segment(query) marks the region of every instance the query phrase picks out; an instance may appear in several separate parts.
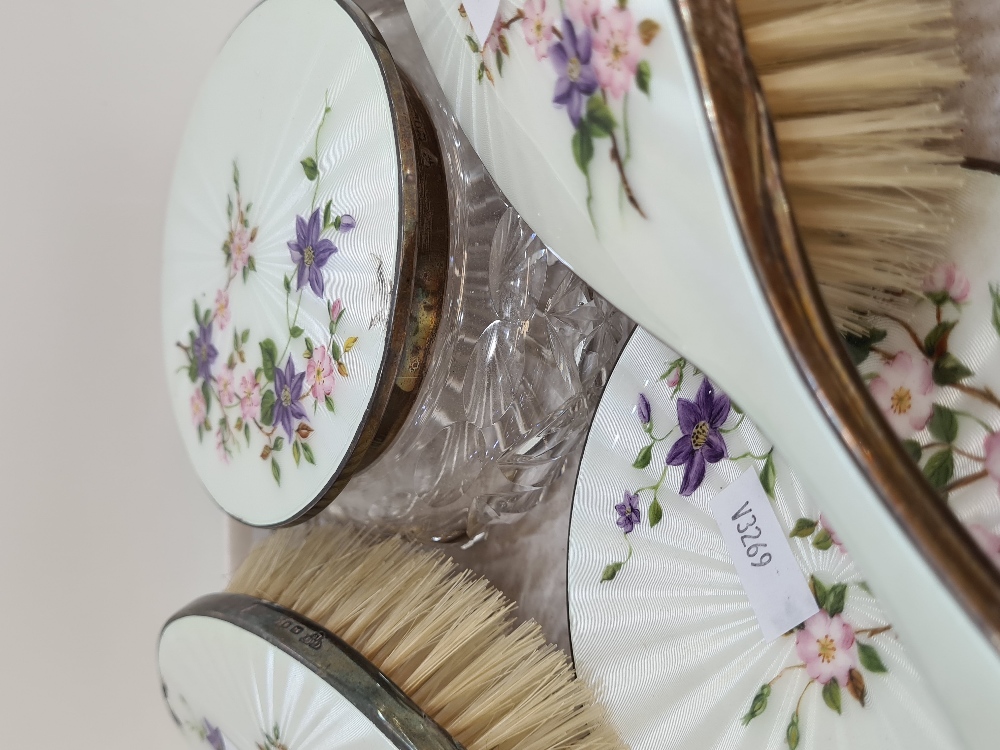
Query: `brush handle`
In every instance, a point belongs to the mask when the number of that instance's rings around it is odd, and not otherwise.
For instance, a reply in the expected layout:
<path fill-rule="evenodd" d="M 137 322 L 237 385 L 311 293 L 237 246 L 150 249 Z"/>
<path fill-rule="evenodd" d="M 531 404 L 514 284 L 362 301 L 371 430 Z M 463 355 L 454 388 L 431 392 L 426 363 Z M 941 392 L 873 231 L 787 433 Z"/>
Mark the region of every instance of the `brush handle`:
<path fill-rule="evenodd" d="M 974 748 L 994 747 L 998 721 L 993 710 L 1000 698 L 1000 660 L 997 653 L 1000 597 L 996 572 L 902 451 L 839 343 L 804 260 L 783 193 L 774 143 L 763 101 L 750 75 L 736 27 L 717 18 L 724 3 L 690 0 L 685 13 L 692 65 L 701 73 L 700 89 L 690 70 L 685 86 L 694 113 L 703 94 L 713 103 L 708 124 L 696 114 L 688 121 L 687 142 L 674 144 L 688 154 L 700 153 L 705 163 L 697 179 L 688 173 L 691 209 L 703 212 L 683 228 L 701 252 L 681 255 L 640 253 L 642 258 L 619 257 L 625 267 L 641 263 L 646 273 L 632 276 L 629 294 L 609 295 L 661 339 L 678 345 L 748 412 L 799 474 L 847 541 L 847 545 L 966 742 Z M 680 282 L 666 295 L 650 281 L 672 278 Z M 715 316 L 682 314 L 699 306 L 715 308 Z M 717 325 L 726 319 L 746 322 L 740 329 Z M 648 310 L 630 309 L 635 298 L 645 301 Z"/>
<path fill-rule="evenodd" d="M 606 189 L 598 200 L 590 201 L 591 175 L 581 191 L 581 176 L 567 156 L 564 122 L 523 102 L 551 100 L 552 93 L 521 57 L 506 64 L 503 80 L 476 85 L 470 65 L 467 23 L 446 0 L 406 0 L 418 34 L 461 123 L 504 193 L 550 248 L 615 305 L 697 365 L 746 410 L 792 466 L 838 530 L 966 742 L 973 748 L 995 747 L 1000 698 L 1000 577 L 904 454 L 846 356 L 805 263 L 783 191 L 768 118 L 744 48 L 739 22 L 730 0 L 631 0 L 629 12 L 652 22 L 660 32 L 647 53 L 654 75 L 645 81 L 649 95 L 630 119 L 631 139 L 638 156 L 631 161 L 625 198 L 637 197 L 642 210 L 620 212 Z"/>

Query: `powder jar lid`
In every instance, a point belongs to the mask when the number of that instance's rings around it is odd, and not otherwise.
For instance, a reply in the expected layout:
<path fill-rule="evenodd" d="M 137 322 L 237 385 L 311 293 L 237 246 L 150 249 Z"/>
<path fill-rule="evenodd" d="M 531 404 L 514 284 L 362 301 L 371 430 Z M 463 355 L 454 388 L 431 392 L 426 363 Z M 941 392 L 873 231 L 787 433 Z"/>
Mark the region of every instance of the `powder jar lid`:
<path fill-rule="evenodd" d="M 251 12 L 228 39 L 200 92 L 182 142 L 169 198 L 164 243 L 162 326 L 170 399 L 188 454 L 208 492 L 227 513 L 250 525 L 272 527 L 298 521 L 323 509 L 352 474 L 370 462 L 393 434 L 417 390 L 443 290 L 447 258 L 447 194 L 436 140 L 424 106 L 395 66 L 379 34 L 366 16 L 347 0 L 266 0 Z"/>
<path fill-rule="evenodd" d="M 233 750 L 240 748 L 262 748 L 266 750 L 335 750 L 361 747 L 382 750 L 461 750 L 455 741 L 366 659 L 330 632 L 284 608 L 245 595 L 216 594 L 201 598 L 174 616 L 161 631 L 158 658 L 163 694 L 173 719 L 193 747 Z"/>

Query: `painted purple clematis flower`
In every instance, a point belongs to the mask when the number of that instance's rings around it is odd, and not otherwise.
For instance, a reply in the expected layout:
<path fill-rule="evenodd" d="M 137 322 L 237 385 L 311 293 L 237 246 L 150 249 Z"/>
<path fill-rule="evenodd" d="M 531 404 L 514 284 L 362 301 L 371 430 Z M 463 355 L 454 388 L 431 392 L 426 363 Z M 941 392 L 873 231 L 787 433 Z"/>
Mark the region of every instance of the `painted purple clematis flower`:
<path fill-rule="evenodd" d="M 351 214 L 345 214 L 340 217 L 339 232 L 345 233 L 350 231 L 356 227 L 356 219 Z"/>
<path fill-rule="evenodd" d="M 650 404 L 647 398 L 644 394 L 640 393 L 637 406 L 637 414 L 642 424 L 647 425 L 651 419 L 651 409 Z"/>
<path fill-rule="evenodd" d="M 616 523 L 623 531 L 626 534 L 630 533 L 640 522 L 641 518 L 638 502 L 638 496 L 625 491 L 623 497 L 623 502 L 614 507 L 619 516 Z"/>
<path fill-rule="evenodd" d="M 293 419 L 306 419 L 306 413 L 300 402 L 303 392 L 305 372 L 296 373 L 292 358 L 290 355 L 284 369 L 274 368 L 274 378 L 276 399 L 274 406 L 274 423 L 281 425 L 290 439 L 294 439 Z"/>
<path fill-rule="evenodd" d="M 564 16 L 562 41 L 552 46 L 548 52 L 558 76 L 552 103 L 566 107 L 573 125 L 579 128 L 583 108 L 584 98 L 594 93 L 598 86 L 597 78 L 591 63 L 592 51 L 592 38 L 590 30 L 585 27 L 578 36 L 572 22 Z"/>
<path fill-rule="evenodd" d="M 206 325 L 199 325 L 198 337 L 193 340 L 191 352 L 197 367 L 198 376 L 206 380 L 211 379 L 211 366 L 218 355 L 218 351 L 212 342 L 212 323 Z"/>
<path fill-rule="evenodd" d="M 672 466 L 684 465 L 685 469 L 680 492 L 681 496 L 689 496 L 698 488 L 704 479 L 707 463 L 716 463 L 727 455 L 726 443 L 719 430 L 729 416 L 730 400 L 723 392 L 717 392 L 707 378 L 702 383 L 694 401 L 682 398 L 677 401 L 678 422 L 683 435 L 673 444 L 666 458 L 666 464 Z"/>
<path fill-rule="evenodd" d="M 219 728 L 214 726 L 207 720 L 204 720 L 205 738 L 214 750 L 226 750 L 226 744 Z"/>
<path fill-rule="evenodd" d="M 318 207 L 308 218 L 296 216 L 296 240 L 287 243 L 293 261 L 297 267 L 297 289 L 301 289 L 307 282 L 317 296 L 322 296 L 324 292 L 324 281 L 321 270 L 328 260 L 339 249 L 329 240 L 320 236 L 322 229 L 322 220 L 321 211 Z"/>

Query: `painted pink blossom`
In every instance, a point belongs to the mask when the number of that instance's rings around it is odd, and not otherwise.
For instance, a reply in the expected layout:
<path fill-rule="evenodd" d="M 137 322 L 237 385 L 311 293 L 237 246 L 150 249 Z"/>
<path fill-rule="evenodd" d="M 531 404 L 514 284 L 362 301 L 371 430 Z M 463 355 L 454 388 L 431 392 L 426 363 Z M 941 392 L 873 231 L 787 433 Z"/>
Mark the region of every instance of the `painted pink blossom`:
<path fill-rule="evenodd" d="M 675 367 L 669 374 L 666 379 L 666 384 L 671 388 L 675 388 L 679 384 L 682 372 L 680 367 Z"/>
<path fill-rule="evenodd" d="M 342 300 L 338 298 L 331 305 L 330 313 L 331 319 L 335 324 L 338 321 L 343 310 L 343 305 Z"/>
<path fill-rule="evenodd" d="M 499 12 L 483 46 L 483 53 L 495 54 L 500 46 L 500 36 L 503 31 L 502 21 Z"/>
<path fill-rule="evenodd" d="M 247 373 L 241 380 L 239 389 L 241 413 L 243 420 L 248 423 L 257 420 L 260 415 L 261 395 L 260 386 L 253 373 Z"/>
<path fill-rule="evenodd" d="M 593 42 L 594 50 L 594 67 L 600 87 L 613 99 L 621 99 L 631 86 L 634 81 L 639 60 L 639 49 L 640 43 L 631 11 L 625 8 L 615 7 L 599 17 Z"/>
<path fill-rule="evenodd" d="M 593 28 L 598 14 L 600 11 L 600 0 L 567 0 L 566 4 L 567 14 L 570 18 L 588 27 Z"/>
<path fill-rule="evenodd" d="M 191 416 L 193 422 L 196 427 L 204 423 L 207 413 L 206 404 L 205 399 L 201 390 L 197 389 L 193 394 L 190 401 Z"/>
<path fill-rule="evenodd" d="M 215 321 L 219 326 L 219 331 L 224 330 L 230 321 L 231 315 L 228 293 L 224 290 L 218 290 L 215 301 L 215 308 L 214 317 Z"/>
<path fill-rule="evenodd" d="M 859 656 L 853 628 L 840 614 L 831 617 L 826 611 L 821 610 L 806 621 L 803 628 L 796 633 L 796 650 L 798 657 L 804 662 L 808 676 L 824 685 L 835 678 L 840 686 L 848 686 L 850 669 L 857 669 L 859 665 Z"/>
<path fill-rule="evenodd" d="M 219 400 L 223 406 L 231 406 L 237 402 L 237 397 L 235 391 L 235 375 L 232 369 L 224 366 L 216 377 L 216 386 L 218 390 Z"/>
<path fill-rule="evenodd" d="M 829 535 L 833 545 L 842 553 L 846 552 L 843 544 L 839 536 L 821 512 L 819 518 L 819 524 L 827 533 Z"/>
<path fill-rule="evenodd" d="M 315 349 L 307 364 L 306 371 L 306 382 L 314 398 L 320 400 L 331 394 L 334 386 L 334 365 L 329 353 L 324 345 Z"/>
<path fill-rule="evenodd" d="M 994 565 L 1000 568 L 1000 536 L 992 532 L 984 526 L 977 524 L 973 524 L 968 527 L 969 532 Z"/>
<path fill-rule="evenodd" d="M 933 408 L 934 387 L 931 363 L 919 354 L 916 359 L 907 352 L 899 352 L 888 364 L 884 365 L 879 375 L 871 381 L 868 389 L 894 429 L 902 437 L 908 437 L 925 427 L 931 416 Z"/>
<path fill-rule="evenodd" d="M 1000 431 L 987 436 L 984 441 L 985 468 L 989 476 L 1000 486 Z"/>
<path fill-rule="evenodd" d="M 923 285 L 923 290 L 937 305 L 949 301 L 959 303 L 967 301 L 970 290 L 970 281 L 958 268 L 955 263 L 945 263 L 934 269 L 925 279 Z"/>
<path fill-rule="evenodd" d="M 248 264 L 250 256 L 251 234 L 248 229 L 240 225 L 233 230 L 230 242 L 230 249 L 232 260 L 233 272 L 239 272 Z"/>
<path fill-rule="evenodd" d="M 547 56 L 550 43 L 553 36 L 552 20 L 546 14 L 546 0 L 527 0 L 522 9 L 524 16 L 522 24 L 526 42 L 534 49 L 537 60 L 542 60 Z"/>

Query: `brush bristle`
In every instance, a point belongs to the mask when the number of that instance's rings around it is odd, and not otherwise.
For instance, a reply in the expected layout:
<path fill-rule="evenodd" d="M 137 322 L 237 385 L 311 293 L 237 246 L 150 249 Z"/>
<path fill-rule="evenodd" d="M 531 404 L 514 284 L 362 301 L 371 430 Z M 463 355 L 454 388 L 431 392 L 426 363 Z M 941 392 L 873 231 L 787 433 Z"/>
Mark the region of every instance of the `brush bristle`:
<path fill-rule="evenodd" d="M 326 627 L 366 657 L 467 750 L 625 750 L 588 687 L 576 678 L 566 656 L 545 640 L 537 623 L 516 624 L 512 613 L 514 605 L 487 581 L 461 569 L 447 558 L 396 538 L 380 541 L 351 527 L 317 525 L 305 528 L 279 531 L 257 547 L 236 574 L 228 590 L 277 603 Z"/>
<path fill-rule="evenodd" d="M 957 142 L 962 132 L 962 117 L 944 106 L 946 94 L 966 78 L 955 48 L 956 32 L 950 0 L 737 0 L 750 55 L 760 78 L 777 137 L 788 196 L 811 265 L 836 324 L 847 332 L 865 328 L 867 314 L 904 314 L 909 293 L 919 293 L 922 278 L 946 252 L 946 238 L 952 222 L 952 210 L 963 183 Z"/>

